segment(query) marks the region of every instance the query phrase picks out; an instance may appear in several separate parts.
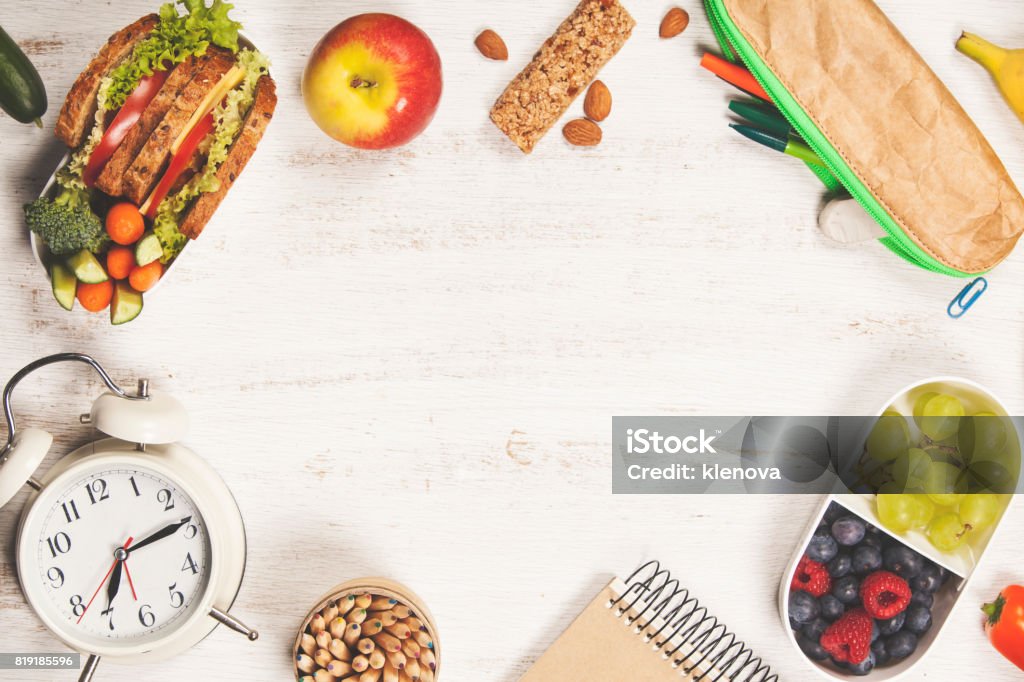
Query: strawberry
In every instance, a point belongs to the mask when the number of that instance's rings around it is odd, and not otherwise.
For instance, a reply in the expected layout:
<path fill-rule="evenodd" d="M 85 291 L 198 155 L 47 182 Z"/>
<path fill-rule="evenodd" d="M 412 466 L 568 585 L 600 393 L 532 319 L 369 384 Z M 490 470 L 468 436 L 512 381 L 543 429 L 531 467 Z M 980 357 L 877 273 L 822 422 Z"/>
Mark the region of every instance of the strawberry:
<path fill-rule="evenodd" d="M 902 613 L 910 603 L 912 592 L 906 580 L 891 572 L 885 571 L 876 571 L 863 579 L 860 589 L 860 595 L 864 608 L 871 617 L 878 619 L 890 619 Z"/>
<path fill-rule="evenodd" d="M 805 555 L 800 561 L 791 581 L 791 590 L 802 590 L 817 598 L 822 596 L 832 589 L 831 578 L 825 565 L 812 560 Z"/>
<path fill-rule="evenodd" d="M 870 653 L 871 640 L 873 621 L 866 611 L 860 608 L 855 608 L 845 612 L 841 618 L 829 626 L 821 636 L 819 642 L 820 646 L 826 650 L 835 661 L 849 663 L 856 665 L 864 661 Z"/>

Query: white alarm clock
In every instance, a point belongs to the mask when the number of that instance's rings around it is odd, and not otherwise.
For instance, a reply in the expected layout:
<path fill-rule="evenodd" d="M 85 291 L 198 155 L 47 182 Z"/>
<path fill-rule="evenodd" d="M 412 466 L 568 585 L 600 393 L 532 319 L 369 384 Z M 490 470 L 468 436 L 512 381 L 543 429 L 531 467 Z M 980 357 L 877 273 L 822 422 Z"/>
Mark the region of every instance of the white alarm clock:
<path fill-rule="evenodd" d="M 17 532 L 16 555 L 19 580 L 28 603 L 45 625 L 68 646 L 88 656 L 79 680 L 90 680 L 101 657 L 123 664 L 165 659 L 194 646 L 221 623 L 255 640 L 259 635 L 228 614 L 241 585 L 246 559 L 246 538 L 240 511 L 222 479 L 202 458 L 178 443 L 187 430 L 188 416 L 177 399 L 148 391 L 148 382 L 140 379 L 138 394 L 130 395 L 116 385 L 100 365 L 88 355 L 65 353 L 40 359 L 18 372 L 4 389 L 3 406 L 8 428 L 8 444 L 0 454 L 0 507 L 7 503 L 26 483 L 36 490 L 25 507 Z M 66 455 L 37 481 L 33 474 L 50 448 L 53 436 L 36 428 L 16 430 L 11 404 L 12 389 L 26 376 L 40 367 L 63 361 L 84 362 L 97 371 L 110 391 L 100 396 L 81 420 L 111 437 L 88 444 Z"/>

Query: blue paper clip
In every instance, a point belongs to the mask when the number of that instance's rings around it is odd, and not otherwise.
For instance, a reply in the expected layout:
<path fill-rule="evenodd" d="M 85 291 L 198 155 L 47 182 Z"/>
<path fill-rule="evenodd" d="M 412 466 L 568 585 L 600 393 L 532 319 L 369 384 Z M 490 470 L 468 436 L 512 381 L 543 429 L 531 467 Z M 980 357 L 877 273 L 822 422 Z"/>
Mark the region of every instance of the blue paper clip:
<path fill-rule="evenodd" d="M 966 285 L 950 303 L 947 309 L 948 315 L 954 319 L 960 319 L 971 308 L 988 288 L 988 281 L 983 277 L 979 277 Z"/>

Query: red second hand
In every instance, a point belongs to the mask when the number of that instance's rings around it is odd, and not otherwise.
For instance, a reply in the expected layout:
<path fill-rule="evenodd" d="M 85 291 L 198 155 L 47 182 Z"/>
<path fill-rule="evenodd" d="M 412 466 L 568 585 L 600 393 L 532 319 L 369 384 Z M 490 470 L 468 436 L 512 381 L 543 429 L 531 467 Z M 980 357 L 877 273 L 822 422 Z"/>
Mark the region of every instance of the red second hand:
<path fill-rule="evenodd" d="M 113 571 L 119 560 L 115 559 L 108 570 L 106 574 L 87 604 L 85 609 L 76 622 L 76 624 L 80 624 L 81 621 L 103 586 L 107 581 Z M 134 540 L 130 536 L 123 546 L 126 550 L 128 546 Z"/>
<path fill-rule="evenodd" d="M 127 559 L 125 559 L 124 568 L 133 597 L 133 600 L 137 601 L 138 600 L 129 568 L 128 569 Z M 127 548 L 127 543 L 124 547 Z"/>

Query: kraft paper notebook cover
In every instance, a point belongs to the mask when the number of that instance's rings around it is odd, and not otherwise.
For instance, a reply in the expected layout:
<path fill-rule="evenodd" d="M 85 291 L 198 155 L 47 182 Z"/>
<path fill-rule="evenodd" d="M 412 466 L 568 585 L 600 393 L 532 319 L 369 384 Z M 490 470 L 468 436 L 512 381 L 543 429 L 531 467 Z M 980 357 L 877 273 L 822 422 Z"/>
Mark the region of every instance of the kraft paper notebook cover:
<path fill-rule="evenodd" d="M 779 678 L 719 621 L 656 562 L 651 562 L 638 570 L 626 582 L 616 579 L 604 588 L 520 680 L 520 682 L 670 682 L 725 679 L 755 682 L 774 682 Z"/>

